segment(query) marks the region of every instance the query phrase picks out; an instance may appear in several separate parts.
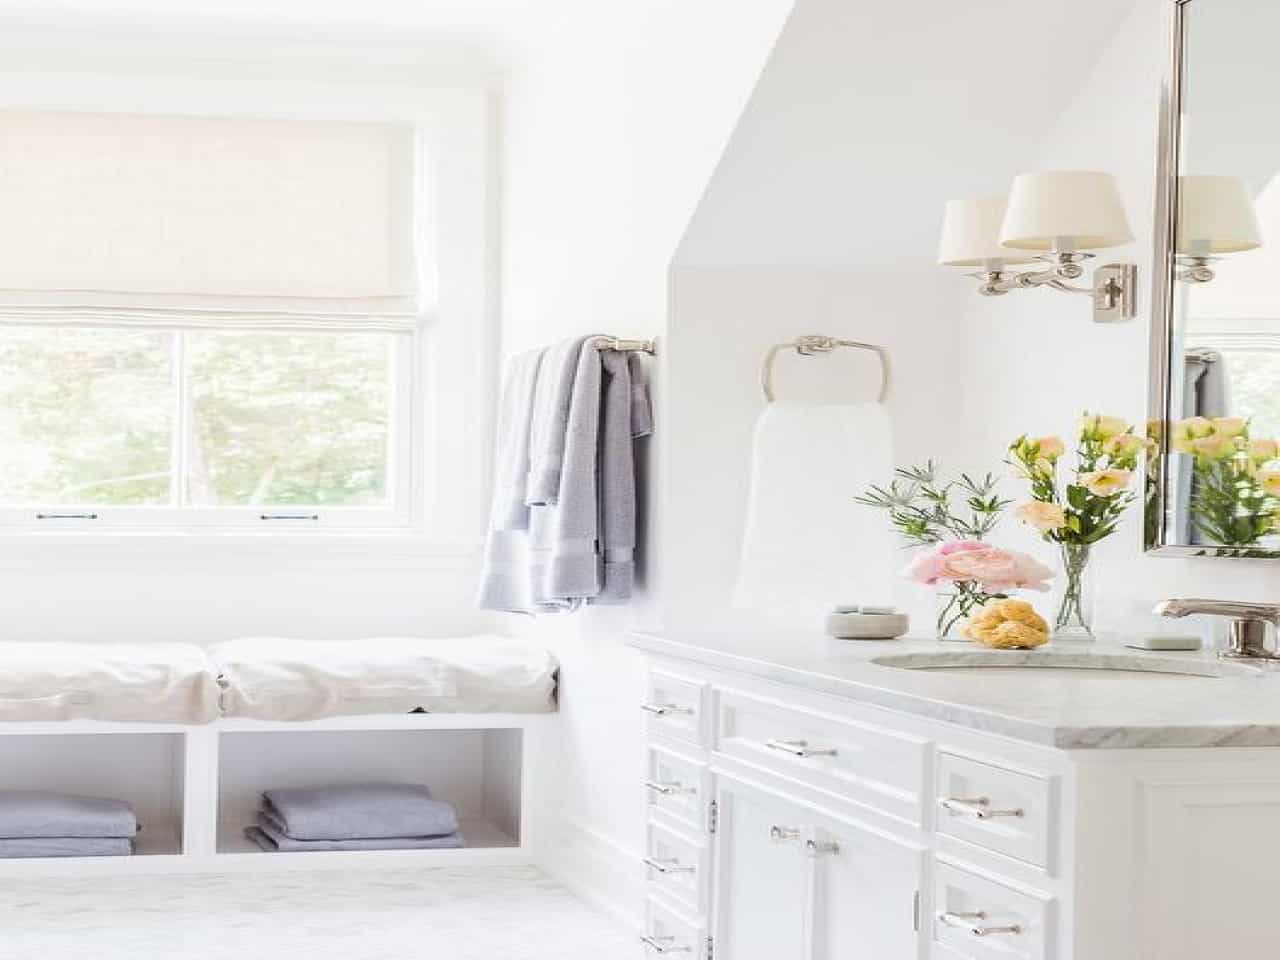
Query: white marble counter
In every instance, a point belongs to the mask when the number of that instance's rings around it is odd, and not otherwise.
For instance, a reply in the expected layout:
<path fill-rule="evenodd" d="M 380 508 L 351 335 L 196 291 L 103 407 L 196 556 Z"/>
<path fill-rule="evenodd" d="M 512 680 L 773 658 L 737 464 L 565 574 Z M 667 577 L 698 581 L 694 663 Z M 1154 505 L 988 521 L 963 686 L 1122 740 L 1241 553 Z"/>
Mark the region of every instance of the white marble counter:
<path fill-rule="evenodd" d="M 929 640 L 845 641 L 805 632 L 733 633 L 719 634 L 633 635 L 631 645 L 653 654 L 697 662 L 1026 741 L 1064 749 L 1117 748 L 1280 747 L 1280 668 L 1221 663 L 1208 653 L 1144 652 L 1109 643 L 1054 643 L 1035 651 L 989 651 L 967 644 Z M 907 669 L 889 664 L 905 659 L 943 669 Z M 1007 670 L 970 670 L 987 663 L 1020 667 Z M 1029 669 L 1051 663 L 1066 669 Z"/>

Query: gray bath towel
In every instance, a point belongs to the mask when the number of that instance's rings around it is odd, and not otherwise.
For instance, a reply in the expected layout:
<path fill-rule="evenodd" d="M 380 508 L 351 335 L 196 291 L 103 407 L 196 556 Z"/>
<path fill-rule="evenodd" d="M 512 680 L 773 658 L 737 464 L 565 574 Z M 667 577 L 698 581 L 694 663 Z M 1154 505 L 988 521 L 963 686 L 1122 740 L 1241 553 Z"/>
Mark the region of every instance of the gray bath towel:
<path fill-rule="evenodd" d="M 442 836 L 336 840 L 297 840 L 278 831 L 270 821 L 260 818 L 259 824 L 245 828 L 244 835 L 266 852 L 355 851 L 411 849 L 445 849 L 460 848 L 464 846 L 464 838 L 457 832 Z"/>
<path fill-rule="evenodd" d="M 537 378 L 530 427 L 530 464 L 526 487 L 525 501 L 529 506 L 554 504 L 558 501 L 572 393 L 583 347 L 599 335 L 593 335 L 561 341 L 548 348 L 543 355 Z"/>
<path fill-rule="evenodd" d="M 458 830 L 456 813 L 449 803 L 432 799 L 427 787 L 410 784 L 359 784 L 313 788 L 267 790 L 263 795 L 263 816 L 265 822 L 292 840 L 313 841 L 430 837 L 451 834 Z"/>
<path fill-rule="evenodd" d="M 538 605 L 553 609 L 574 609 L 601 591 L 602 559 L 599 553 L 599 466 L 603 365 L 602 353 L 590 340 L 580 344 L 565 428 L 557 502 L 531 509 L 531 524 L 533 600 Z"/>
<path fill-rule="evenodd" d="M 136 835 L 138 827 L 135 813 L 129 804 L 123 801 L 39 791 L 0 791 L 0 839 L 35 838 L 131 838 Z"/>
<path fill-rule="evenodd" d="M 600 496 L 600 524 L 599 543 L 603 561 L 602 585 L 599 594 L 589 601 L 594 604 L 620 604 L 630 600 L 635 582 L 634 549 L 636 545 L 636 469 L 633 440 L 652 432 L 649 398 L 639 359 L 635 354 L 605 351 L 603 355 L 604 373 L 604 391 L 599 460 Z"/>
<path fill-rule="evenodd" d="M 124 837 L 66 837 L 60 838 L 46 837 L 0 839 L 0 859 L 130 856 L 133 852 L 133 841 Z"/>

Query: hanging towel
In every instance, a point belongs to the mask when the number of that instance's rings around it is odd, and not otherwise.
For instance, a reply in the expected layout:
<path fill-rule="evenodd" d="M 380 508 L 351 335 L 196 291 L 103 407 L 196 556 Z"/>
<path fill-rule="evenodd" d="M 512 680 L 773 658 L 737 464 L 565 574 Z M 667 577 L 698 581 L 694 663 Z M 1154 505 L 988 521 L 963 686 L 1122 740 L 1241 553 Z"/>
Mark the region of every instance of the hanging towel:
<path fill-rule="evenodd" d="M 602 354 L 589 339 L 579 343 L 560 458 L 560 471 L 556 500 L 531 507 L 531 562 L 534 603 L 542 608 L 573 610 L 601 591 L 602 561 L 599 550 L 599 467 L 603 364 Z"/>
<path fill-rule="evenodd" d="M 0 839 L 32 838 L 133 838 L 138 828 L 136 816 L 131 806 L 123 801 L 39 791 L 0 791 Z"/>
<path fill-rule="evenodd" d="M 595 350 L 588 344 L 600 335 L 591 335 L 562 341 L 546 349 L 536 379 L 530 428 L 530 464 L 526 484 L 525 502 L 530 506 L 552 504 L 558 501 L 574 382 L 580 367 L 579 361 L 584 347 Z"/>
<path fill-rule="evenodd" d="M 293 789 L 277 789 L 264 791 L 262 820 L 293 840 L 340 840 L 435 836 L 457 833 L 458 828 L 456 814 L 451 804 L 433 799 L 424 785 L 380 783 Z"/>
<path fill-rule="evenodd" d="M 634 554 L 636 543 L 636 472 L 634 440 L 652 433 L 652 425 L 649 397 L 639 358 L 631 352 L 606 351 L 603 356 L 605 382 L 601 430 L 600 485 L 600 548 L 603 561 L 601 591 L 590 602 L 597 604 L 620 604 L 629 601 L 633 593 L 635 571 Z"/>
<path fill-rule="evenodd" d="M 484 555 L 478 605 L 484 609 L 512 612 L 528 612 L 532 602 L 529 554 L 529 508 L 525 502 L 530 466 L 531 425 L 538 377 L 546 350 L 538 349 L 521 354 L 512 361 L 506 374 L 494 461 L 495 469 L 493 501 Z"/>
<path fill-rule="evenodd" d="M 260 820 L 258 824 L 245 829 L 244 835 L 266 852 L 351 851 L 389 850 L 404 849 L 440 849 L 461 848 L 466 844 L 460 833 L 431 837 L 409 837 L 347 840 L 295 840 L 280 832 L 268 822 Z"/>
<path fill-rule="evenodd" d="M 0 839 L 0 859 L 7 859 L 124 856 L 133 854 L 133 841 L 123 837 L 72 837 L 68 838 L 32 837 L 24 838 Z"/>
<path fill-rule="evenodd" d="M 892 472 L 890 422 L 880 404 L 834 405 L 775 403 L 766 406 L 755 429 L 750 498 L 734 599 L 735 606 L 777 626 L 816 627 L 834 604 L 855 601 L 881 603 L 892 595 L 895 567 L 901 560 L 888 524 L 878 510 L 855 503 L 853 498 L 870 484 L 882 482 Z"/>

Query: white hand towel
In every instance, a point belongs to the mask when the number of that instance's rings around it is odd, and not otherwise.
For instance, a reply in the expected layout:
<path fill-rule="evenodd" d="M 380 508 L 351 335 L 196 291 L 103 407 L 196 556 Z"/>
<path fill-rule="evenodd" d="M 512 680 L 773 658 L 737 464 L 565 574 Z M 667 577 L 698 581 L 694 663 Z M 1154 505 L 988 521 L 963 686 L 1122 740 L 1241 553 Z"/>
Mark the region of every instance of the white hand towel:
<path fill-rule="evenodd" d="M 886 412 L 880 404 L 834 405 L 772 403 L 762 412 L 755 429 L 750 499 L 734 598 L 735 606 L 777 626 L 821 628 L 823 615 L 839 602 L 883 603 L 893 595 L 894 573 L 902 558 L 883 512 L 853 502 L 869 483 L 882 483 L 892 471 L 891 430 Z"/>

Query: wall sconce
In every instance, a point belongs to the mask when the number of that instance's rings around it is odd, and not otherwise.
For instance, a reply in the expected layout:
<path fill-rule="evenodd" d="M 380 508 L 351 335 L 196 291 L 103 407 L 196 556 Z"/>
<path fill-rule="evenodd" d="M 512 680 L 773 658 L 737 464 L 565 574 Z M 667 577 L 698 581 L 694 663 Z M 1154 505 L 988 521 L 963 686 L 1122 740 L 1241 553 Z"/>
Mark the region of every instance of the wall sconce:
<path fill-rule="evenodd" d="M 1046 287 L 1069 293 L 1087 294 L 1093 299 L 1095 323 L 1132 319 L 1136 313 L 1137 266 L 1123 263 L 1106 264 L 1095 271 L 1091 288 L 1070 283 L 1084 276 L 1083 262 L 1095 255 L 1088 251 L 1123 245 L 1134 240 L 1113 178 L 1106 173 L 1058 171 L 1017 176 L 1008 198 L 974 198 L 948 203 L 938 262 L 951 266 L 978 266 L 979 293 L 986 296 L 1000 296 L 1021 288 Z M 1007 267 L 1039 260 L 1051 264 L 1047 269 L 1016 272 Z"/>
<path fill-rule="evenodd" d="M 1242 252 L 1259 248 L 1262 244 L 1261 232 L 1254 205 L 1244 181 L 1236 177 L 1195 175 L 1179 177 L 1176 248 L 1177 278 L 1184 282 L 1196 284 L 1206 283 L 1215 279 L 1215 273 L 1210 264 L 1221 258 L 1216 255 Z"/>

